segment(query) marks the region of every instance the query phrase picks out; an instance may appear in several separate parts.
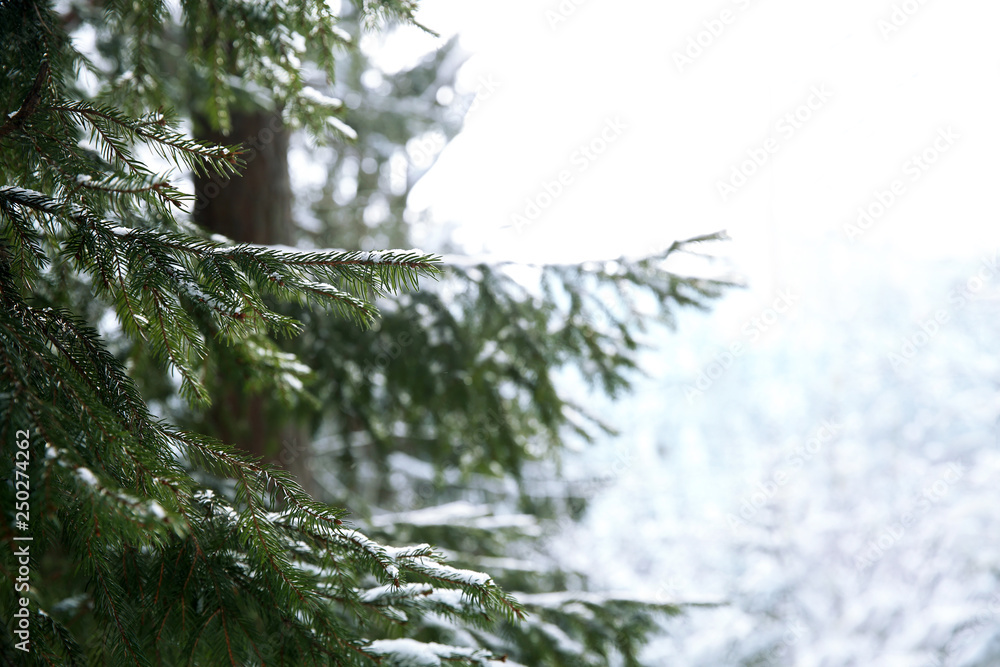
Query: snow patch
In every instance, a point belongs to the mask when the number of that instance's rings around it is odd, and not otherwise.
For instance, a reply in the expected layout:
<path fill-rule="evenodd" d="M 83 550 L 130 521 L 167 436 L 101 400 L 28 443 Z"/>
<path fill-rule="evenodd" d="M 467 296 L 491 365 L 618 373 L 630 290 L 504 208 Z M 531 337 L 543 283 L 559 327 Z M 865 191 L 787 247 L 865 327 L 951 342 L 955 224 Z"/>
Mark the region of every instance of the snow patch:
<path fill-rule="evenodd" d="M 444 664 L 442 660 L 453 661 L 460 658 L 472 659 L 477 658 L 484 659 L 489 656 L 483 650 L 464 647 L 447 646 L 435 643 L 425 643 L 407 638 L 401 639 L 386 639 L 373 641 L 367 648 L 368 652 L 378 655 L 391 658 L 393 667 L 440 667 Z"/>
<path fill-rule="evenodd" d="M 168 516 L 161 505 L 155 500 L 151 500 L 149 503 L 149 512 L 159 519 L 164 519 Z"/>
<path fill-rule="evenodd" d="M 327 95 L 310 86 L 306 86 L 302 90 L 300 94 L 304 98 L 318 105 L 336 108 L 340 108 L 343 104 L 342 100 Z"/>
<path fill-rule="evenodd" d="M 352 140 L 356 140 L 358 136 L 356 131 L 338 118 L 331 116 L 326 119 L 326 122 L 339 132 Z"/>
<path fill-rule="evenodd" d="M 98 484 L 98 479 L 90 469 L 82 466 L 76 469 L 77 476 L 84 482 L 92 487 L 96 487 Z"/>

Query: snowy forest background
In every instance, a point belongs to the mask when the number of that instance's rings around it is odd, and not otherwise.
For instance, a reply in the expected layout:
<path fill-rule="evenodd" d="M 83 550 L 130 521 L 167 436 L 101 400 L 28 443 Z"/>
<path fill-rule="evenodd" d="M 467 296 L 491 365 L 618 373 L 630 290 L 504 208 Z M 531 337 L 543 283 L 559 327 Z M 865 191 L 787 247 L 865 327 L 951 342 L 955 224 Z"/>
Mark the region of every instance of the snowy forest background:
<path fill-rule="evenodd" d="M 203 378 L 222 399 L 211 408 L 186 403 L 175 381 L 82 281 L 55 294 L 85 312 L 111 350 L 134 374 L 153 414 L 189 429 L 215 432 L 292 471 L 317 498 L 346 509 L 333 531 L 360 542 L 360 562 L 377 570 L 344 577 L 296 541 L 295 567 L 342 585 L 342 619 L 385 664 L 433 666 L 454 658 L 463 664 L 594 665 L 985 667 L 1000 664 L 1000 554 L 996 478 L 1000 470 L 999 365 L 993 346 L 1000 293 L 1000 235 L 984 212 L 993 206 L 998 64 L 986 11 L 940 10 L 940 6 L 844 4 L 838 13 L 797 14 L 794 3 L 735 0 L 703 15 L 693 2 L 676 11 L 649 6 L 642 26 L 593 2 L 513 3 L 485 29 L 451 2 L 429 0 L 418 19 L 446 35 L 436 39 L 413 25 L 366 33 L 356 11 L 326 33 L 362 48 L 338 51 L 329 75 L 297 56 L 322 51 L 282 21 L 266 22 L 296 75 L 287 153 L 289 180 L 229 190 L 246 214 L 250 195 L 283 202 L 277 234 L 249 239 L 255 251 L 344 247 L 379 265 L 383 248 L 416 246 L 444 256 L 445 276 L 412 292 L 374 299 L 383 315 L 372 331 L 288 305 L 309 332 L 280 344 L 261 336 L 233 353 L 214 343 Z M 133 72 L 119 72 L 133 43 L 103 35 L 97 5 L 59 3 L 77 49 L 92 57 L 109 81 L 127 91 Z M 285 71 L 264 57 L 257 81 L 232 75 L 225 84 L 264 109 Z M 225 476 L 204 475 L 198 495 L 231 538 L 227 495 L 244 502 Z M 429 580 L 394 581 L 404 559 L 428 567 L 430 543 L 458 570 L 431 565 Z M 50 589 L 58 613 L 86 619 L 87 597 Z M 68 465 L 85 497 L 105 488 L 80 458 Z M 118 225 L 106 229 L 109 247 L 128 247 L 138 236 Z M 12 187 L 2 195 L 27 210 L 44 195 Z M 727 229 L 733 239 L 704 238 L 674 254 L 672 242 Z M 227 630 L 204 655 L 233 657 Z M 609 50 L 592 48 L 607 34 L 630 37 Z M 500 623 L 476 607 L 484 600 L 501 605 Z M 82 71 L 78 85 L 90 95 L 102 84 Z M 231 206 L 211 195 L 199 202 L 219 214 Z M 195 179 L 179 187 L 203 196 L 207 182 Z M 958 27 L 978 36 L 934 40 Z M 526 606 L 527 618 L 500 593 L 501 588 Z M 215 226 L 210 243 L 231 244 Z M 646 258 L 669 249 L 664 266 Z M 80 173 L 69 196 L 91 180 Z"/>
<path fill-rule="evenodd" d="M 652 644 L 644 664 L 930 665 L 996 665 L 1000 635 L 1000 604 L 996 580 L 997 545 L 996 478 L 1000 465 L 997 437 L 996 356 L 991 352 L 998 301 L 996 255 L 990 250 L 977 261 L 914 261 L 828 239 L 812 247 L 796 246 L 800 259 L 789 263 L 787 289 L 800 299 L 771 329 L 750 344 L 739 318 L 755 300 L 747 292 L 730 295 L 714 313 L 682 316 L 678 333 L 662 335 L 662 349 L 644 364 L 653 376 L 631 398 L 607 408 L 624 435 L 580 457 L 581 470 L 612 476 L 612 485 L 597 495 L 584 522 L 560 540 L 563 557 L 612 586 L 667 598 L 731 601 L 728 607 L 691 611 L 669 624 L 669 635 Z M 683 394 L 703 371 L 718 375 L 718 356 L 735 341 L 747 348 L 704 394 L 689 402 Z M 576 548 L 587 536 L 595 537 L 599 550 Z M 837 425 L 832 438 L 821 437 L 824 422 Z M 901 351 L 907 339 L 917 343 L 907 360 Z M 934 330 L 933 317 L 943 311 L 946 322 Z M 889 353 L 904 357 L 895 369 Z M 922 338 L 921 322 L 933 333 Z"/>
<path fill-rule="evenodd" d="M 598 194 L 576 192 L 541 215 L 538 236 L 463 230 L 472 243 L 509 252 L 565 254 L 575 247 L 649 245 L 669 230 L 730 228 L 737 240 L 714 250 L 748 286 L 728 294 L 707 313 L 680 312 L 676 330 L 658 329 L 645 338 L 657 346 L 639 365 L 650 375 L 618 402 L 586 397 L 622 434 L 581 449 L 566 461 L 567 474 L 589 492 L 588 508 L 579 524 L 565 523 L 553 544 L 562 563 L 590 574 L 589 584 L 654 600 L 729 601 L 725 607 L 687 609 L 643 654 L 643 665 L 813 665 L 986 666 L 1000 663 L 1000 590 L 996 476 L 1000 469 L 995 322 L 1000 304 L 995 205 L 980 180 L 996 172 L 990 157 L 995 132 L 981 114 L 997 107 L 997 54 L 978 26 L 997 9 L 983 2 L 960 9 L 914 3 L 846 3 L 829 12 L 811 12 L 787 3 L 737 3 L 650 9 L 659 18 L 616 57 L 580 46 L 596 34 L 616 34 L 623 21 L 592 3 L 552 3 L 519 33 L 527 42 L 521 63 L 542 52 L 563 65 L 554 73 L 507 80 L 469 115 L 470 140 L 446 151 L 417 201 L 459 216 L 475 209 L 447 187 L 477 150 L 505 148 L 488 137 L 501 123 L 488 115 L 515 114 L 516 90 L 529 90 L 554 107 L 550 123 L 516 122 L 504 140 L 527 146 L 543 130 L 561 139 L 560 122 L 590 94 L 588 73 L 599 72 L 598 108 L 627 108 L 645 124 L 648 153 L 682 151 L 683 158 L 640 157 L 643 148 L 619 146 L 592 183 L 649 185 L 609 201 L 629 212 L 608 226 L 595 214 L 584 226 L 597 239 L 568 242 L 587 208 L 602 205 Z M 713 178 L 759 145 L 760 129 L 773 126 L 816 80 L 829 82 L 834 98 L 739 191 L 735 203 L 706 195 Z M 952 121 L 961 129 L 957 148 L 928 169 L 865 228 L 849 228 L 933 136 Z M 495 209 L 480 207 L 482 226 L 518 211 L 568 151 L 552 148 L 543 167 L 512 175 L 514 194 Z M 483 73 L 502 66 L 503 47 L 477 33 L 488 54 L 471 62 Z M 703 35 L 726 8 L 735 19 L 715 38 Z M 796 299 L 783 313 L 767 312 L 784 292 Z M 648 221 L 665 191 L 665 223 Z M 484 194 L 483 178 L 460 182 L 475 195 Z M 491 152 L 484 168 L 510 164 Z M 575 375 L 562 384 L 568 392 L 579 386 Z M 669 141 L 655 132 L 657 115 Z"/>

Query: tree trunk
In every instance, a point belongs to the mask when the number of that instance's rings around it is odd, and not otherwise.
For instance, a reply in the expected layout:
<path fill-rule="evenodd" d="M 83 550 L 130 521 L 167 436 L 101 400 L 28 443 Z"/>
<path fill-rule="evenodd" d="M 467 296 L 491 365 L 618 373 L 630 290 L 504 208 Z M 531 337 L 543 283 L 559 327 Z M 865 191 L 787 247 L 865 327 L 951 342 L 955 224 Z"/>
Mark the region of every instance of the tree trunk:
<path fill-rule="evenodd" d="M 233 110 L 231 117 L 232 129 L 228 134 L 207 130 L 208 123 L 196 121 L 197 138 L 222 144 L 242 144 L 246 151 L 242 157 L 246 164 L 239 177 L 225 178 L 214 175 L 195 178 L 195 221 L 209 231 L 223 235 L 234 241 L 259 244 L 294 244 L 294 232 L 291 215 L 291 192 L 288 165 L 289 132 L 282 122 L 280 112 L 257 110 L 249 111 Z M 307 491 L 315 492 L 315 484 L 310 474 L 307 460 L 310 454 L 307 434 L 301 425 L 289 422 L 266 396 L 246 391 L 241 373 L 235 372 L 219 379 L 221 394 L 214 397 L 209 417 L 210 425 L 223 441 L 239 446 L 252 455 L 281 465 L 294 474 Z M 220 368 L 236 365 L 235 359 L 220 360 Z"/>
<path fill-rule="evenodd" d="M 287 158 L 289 133 L 282 123 L 280 112 L 254 111 L 233 111 L 232 116 L 232 129 L 229 134 L 207 131 L 200 134 L 200 139 L 226 144 L 242 143 L 247 151 L 243 156 L 246 165 L 240 176 L 225 180 L 215 175 L 195 178 L 197 202 L 195 220 L 204 227 L 239 242 L 270 244 L 290 244 L 294 241 L 291 214 L 291 193 Z"/>

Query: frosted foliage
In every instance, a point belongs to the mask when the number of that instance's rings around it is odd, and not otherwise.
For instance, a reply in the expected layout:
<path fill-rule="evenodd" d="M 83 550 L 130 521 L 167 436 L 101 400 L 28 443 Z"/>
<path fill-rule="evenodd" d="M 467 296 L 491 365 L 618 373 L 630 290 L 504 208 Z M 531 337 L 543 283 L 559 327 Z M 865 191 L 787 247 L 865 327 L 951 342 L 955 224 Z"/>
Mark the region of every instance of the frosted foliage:
<path fill-rule="evenodd" d="M 593 474 L 614 477 L 614 484 L 594 498 L 584 529 L 568 535 L 560 550 L 567 564 L 587 569 L 608 588 L 637 590 L 662 600 L 729 600 L 728 607 L 691 609 L 648 647 L 642 664 L 738 665 L 970 667 L 1000 664 L 1000 517 L 997 486 L 1000 470 L 997 426 L 1000 361 L 996 351 L 1000 273 L 993 250 L 971 260 L 915 264 L 862 247 L 839 247 L 804 249 L 802 265 L 786 267 L 796 304 L 752 341 L 744 326 L 763 313 L 783 286 L 731 295 L 712 313 L 682 315 L 677 334 L 664 334 L 664 347 L 642 366 L 656 376 L 629 401 L 608 409 L 624 432 L 614 446 L 586 451 L 576 463 Z M 741 341 L 745 349 L 726 364 L 720 352 Z M 704 371 L 703 393 L 684 395 Z M 624 450 L 613 460 L 604 455 L 616 446 Z"/>
<path fill-rule="evenodd" d="M 458 658 L 480 658 L 486 665 L 484 658 L 485 652 L 474 649 L 441 645 L 434 643 L 423 643 L 415 640 L 403 638 L 404 639 L 378 640 L 373 642 L 369 648 L 369 652 L 386 657 L 385 663 L 394 667 L 436 667 L 452 663 Z"/>
<path fill-rule="evenodd" d="M 98 486 L 98 479 L 90 469 L 80 466 L 76 471 L 77 476 L 85 483 L 90 486 Z"/>

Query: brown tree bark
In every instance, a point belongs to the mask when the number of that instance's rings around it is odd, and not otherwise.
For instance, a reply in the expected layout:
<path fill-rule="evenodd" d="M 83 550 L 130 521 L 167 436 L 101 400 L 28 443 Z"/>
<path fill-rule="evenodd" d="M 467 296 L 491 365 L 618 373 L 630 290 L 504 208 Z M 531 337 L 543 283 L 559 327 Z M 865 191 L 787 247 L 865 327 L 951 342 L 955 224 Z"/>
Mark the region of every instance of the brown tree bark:
<path fill-rule="evenodd" d="M 291 214 L 291 193 L 288 169 L 289 132 L 282 122 L 280 112 L 256 111 L 232 111 L 232 129 L 228 134 L 203 130 L 197 138 L 223 144 L 242 143 L 246 151 L 242 158 L 247 163 L 240 176 L 232 178 L 198 177 L 195 181 L 196 195 L 195 220 L 204 227 L 239 242 L 273 244 L 277 243 L 290 244 L 294 241 Z"/>
<path fill-rule="evenodd" d="M 246 152 L 241 156 L 246 164 L 240 175 L 228 179 L 215 175 L 195 178 L 195 221 L 209 231 L 223 235 L 234 241 L 259 244 L 294 244 L 291 192 L 288 164 L 289 131 L 282 122 L 280 111 L 250 110 L 232 110 L 231 129 L 227 134 L 207 129 L 208 123 L 195 121 L 197 139 L 228 145 L 241 144 Z M 266 409 L 270 403 L 264 395 L 247 391 L 240 375 L 220 378 L 221 395 L 215 396 L 209 416 L 210 425 L 222 441 L 239 446 L 252 455 L 283 466 L 295 475 L 306 490 L 314 493 L 316 489 L 308 464 L 310 451 L 305 428 L 279 417 Z"/>

